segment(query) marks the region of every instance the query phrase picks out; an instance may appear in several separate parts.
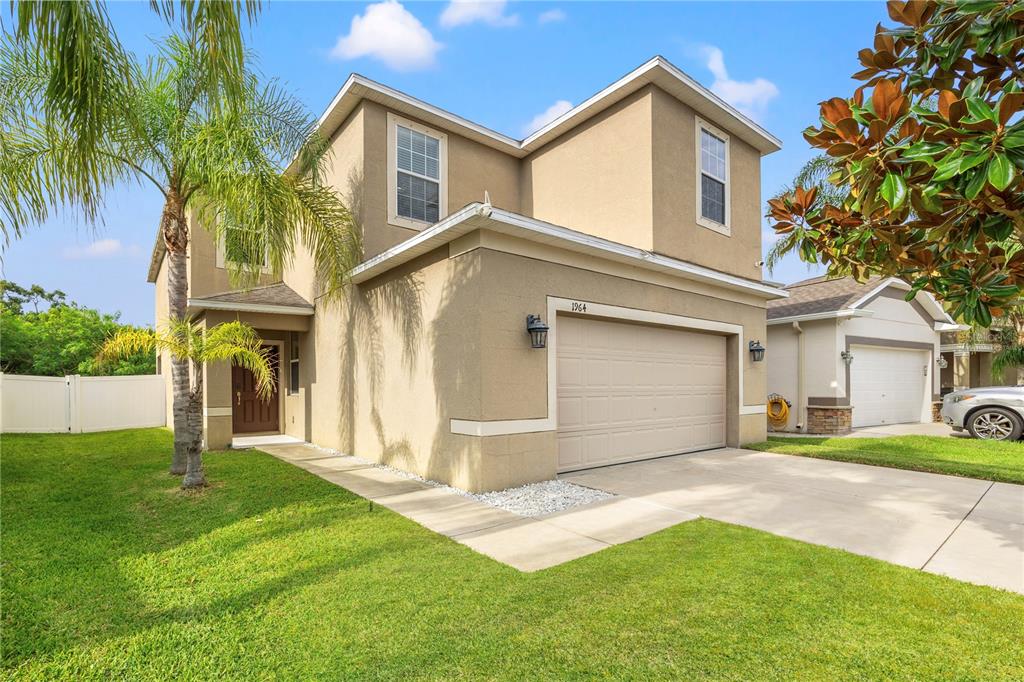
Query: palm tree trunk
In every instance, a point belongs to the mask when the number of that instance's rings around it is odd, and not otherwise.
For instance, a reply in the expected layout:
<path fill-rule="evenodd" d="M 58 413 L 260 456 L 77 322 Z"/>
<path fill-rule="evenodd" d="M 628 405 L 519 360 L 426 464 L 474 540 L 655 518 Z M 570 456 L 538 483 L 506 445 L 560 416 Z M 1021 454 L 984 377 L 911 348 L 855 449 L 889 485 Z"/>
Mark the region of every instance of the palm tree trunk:
<path fill-rule="evenodd" d="M 161 219 L 161 231 L 167 253 L 168 269 L 167 285 L 168 301 L 168 314 L 170 318 L 184 319 L 187 312 L 188 279 L 187 260 L 188 231 L 180 198 L 173 189 L 168 192 Z M 181 475 L 186 472 L 188 443 L 185 435 L 188 431 L 188 412 L 190 396 L 189 360 L 171 355 L 171 373 L 173 389 L 173 404 L 174 452 L 170 469 L 170 474 Z"/>
<path fill-rule="evenodd" d="M 182 439 L 186 445 L 186 457 L 187 467 L 181 488 L 186 489 L 191 489 L 203 487 L 207 484 L 202 463 L 202 439 L 203 433 L 202 414 L 203 392 L 203 368 L 199 365 L 196 369 L 195 387 L 189 397 L 187 413 L 186 428 Z"/>

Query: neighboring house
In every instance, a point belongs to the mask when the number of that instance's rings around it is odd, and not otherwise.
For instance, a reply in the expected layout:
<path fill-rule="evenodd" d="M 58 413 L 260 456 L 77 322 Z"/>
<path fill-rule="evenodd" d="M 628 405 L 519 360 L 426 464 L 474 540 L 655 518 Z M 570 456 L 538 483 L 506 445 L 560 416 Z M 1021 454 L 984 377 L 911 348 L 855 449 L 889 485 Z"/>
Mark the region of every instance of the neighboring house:
<path fill-rule="evenodd" d="M 900 279 L 875 277 L 862 284 L 851 278 L 831 279 L 819 277 L 786 286 L 790 298 L 769 302 L 766 361 L 768 365 L 768 392 L 781 395 L 792 404 L 789 421 L 784 430 L 831 434 L 848 432 L 852 428 L 899 423 L 932 422 L 933 406 L 939 395 L 940 334 L 959 328 L 930 294 L 921 291 L 910 301 L 905 300 L 910 287 Z"/>
<path fill-rule="evenodd" d="M 1024 378 L 1024 369 L 1015 367 L 1006 368 L 1001 377 L 994 377 L 992 373 L 992 360 L 999 347 L 999 333 L 995 331 L 981 330 L 963 330 L 943 333 L 941 339 L 941 353 L 945 362 L 941 374 L 941 391 L 943 395 L 954 390 L 999 385 L 1019 386 Z"/>
<path fill-rule="evenodd" d="M 280 395 L 263 406 L 256 401 L 244 369 L 207 368 L 205 421 L 208 447 L 223 448 L 238 434 L 280 432 L 478 492 L 547 479 L 563 471 L 763 440 L 765 436 L 765 362 L 754 362 L 748 344 L 765 337 L 765 303 L 786 293 L 761 281 L 760 158 L 781 148 L 778 140 L 659 56 L 521 141 L 513 139 L 361 76 L 351 75 L 319 123 L 333 150 L 333 180 L 362 226 L 366 261 L 352 273 L 353 286 L 342 304 L 326 305 L 316 287 L 308 254 L 300 253 L 280 277 L 268 273 L 262 289 L 231 291 L 222 253 L 199 229 L 191 246 L 189 308 L 204 325 L 238 318 L 256 327 L 280 356 Z M 157 244 L 149 278 L 157 282 L 158 323 L 166 305 L 163 256 Z M 526 316 L 538 315 L 549 328 L 544 348 L 532 348 Z"/>

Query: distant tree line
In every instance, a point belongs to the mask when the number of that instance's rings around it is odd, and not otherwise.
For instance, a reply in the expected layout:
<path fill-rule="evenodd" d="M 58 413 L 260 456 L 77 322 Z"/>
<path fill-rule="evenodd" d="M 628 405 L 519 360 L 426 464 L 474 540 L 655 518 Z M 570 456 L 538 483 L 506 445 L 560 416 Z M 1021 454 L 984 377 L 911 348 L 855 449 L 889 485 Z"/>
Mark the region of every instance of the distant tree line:
<path fill-rule="evenodd" d="M 37 284 L 27 288 L 6 280 L 0 280 L 0 372 L 44 376 L 60 376 L 75 374 L 92 376 L 154 374 L 156 369 L 155 353 L 143 350 L 121 358 L 100 360 L 96 356 L 105 341 L 120 331 L 144 329 L 119 322 L 120 313 L 105 313 L 68 301 L 65 292 L 58 290 L 48 291 Z"/>

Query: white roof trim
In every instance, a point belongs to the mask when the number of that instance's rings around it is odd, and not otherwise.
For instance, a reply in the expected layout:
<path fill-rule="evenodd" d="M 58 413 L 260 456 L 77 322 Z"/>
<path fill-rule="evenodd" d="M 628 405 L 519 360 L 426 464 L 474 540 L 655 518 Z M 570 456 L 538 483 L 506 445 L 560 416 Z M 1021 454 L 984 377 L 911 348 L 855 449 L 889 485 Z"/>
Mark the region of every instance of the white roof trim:
<path fill-rule="evenodd" d="M 977 352 L 995 352 L 995 347 L 991 344 L 980 344 L 957 343 L 953 344 L 940 344 L 940 352 L 954 352 L 958 353 Z"/>
<path fill-rule="evenodd" d="M 847 308 L 836 311 L 830 311 L 768 319 L 766 323 L 768 326 L 798 322 L 841 318 L 858 317 L 872 317 L 875 311 L 867 310 L 856 310 Z"/>
<path fill-rule="evenodd" d="M 395 89 L 377 82 L 358 74 L 352 73 L 346 81 L 318 120 L 318 127 L 323 125 L 327 120 L 330 114 L 346 95 L 358 86 L 363 87 L 399 101 L 408 106 L 419 109 L 450 122 L 458 126 L 468 128 L 497 142 L 518 149 L 520 145 L 519 141 L 478 124 Z"/>
<path fill-rule="evenodd" d="M 756 148 L 763 154 L 782 149 L 781 141 L 661 56 L 656 56 L 521 141 L 517 140 L 358 74 L 351 74 L 318 120 L 318 126 L 330 138 L 355 107 L 355 101 L 347 111 L 343 105 L 350 96 L 359 99 L 365 98 L 388 104 L 399 111 L 423 118 L 426 122 L 447 127 L 465 136 L 521 158 L 648 83 L 660 84 L 669 91 L 682 85 L 683 92 L 697 95 L 692 104 L 698 111 Z M 670 93 L 680 99 L 680 93 Z M 724 118 L 714 113 L 726 114 Z"/>
<path fill-rule="evenodd" d="M 935 321 L 952 325 L 957 325 L 954 321 L 937 301 L 932 294 L 920 290 L 915 296 L 915 300 L 923 306 L 929 309 Z M 857 309 L 885 289 L 889 287 L 895 287 L 909 292 L 911 286 L 899 278 L 891 277 L 882 281 L 869 292 L 848 307 L 852 309 Z"/>
<path fill-rule="evenodd" d="M 529 136 L 520 143 L 521 148 L 533 147 L 537 141 L 546 137 L 548 133 L 582 115 L 597 104 L 620 89 L 656 69 L 663 69 L 667 74 L 693 90 L 710 103 L 730 114 L 740 123 L 776 149 L 781 149 L 782 142 L 763 128 L 664 58 L 658 55 L 617 81 L 613 83 Z"/>
<path fill-rule="evenodd" d="M 279 314 L 303 316 L 311 316 L 315 313 L 313 307 L 265 304 L 237 303 L 222 301 L 214 301 L 190 298 L 187 302 L 189 308 L 198 309 L 225 310 L 243 312 Z"/>
<path fill-rule="evenodd" d="M 474 202 L 413 237 L 362 263 L 351 272 L 351 280 L 355 283 L 366 281 L 416 257 L 477 229 L 487 229 L 540 242 L 546 242 L 574 251 L 627 263 L 641 268 L 660 271 L 682 277 L 759 295 L 769 299 L 788 297 L 788 293 L 781 289 L 654 253 Z"/>

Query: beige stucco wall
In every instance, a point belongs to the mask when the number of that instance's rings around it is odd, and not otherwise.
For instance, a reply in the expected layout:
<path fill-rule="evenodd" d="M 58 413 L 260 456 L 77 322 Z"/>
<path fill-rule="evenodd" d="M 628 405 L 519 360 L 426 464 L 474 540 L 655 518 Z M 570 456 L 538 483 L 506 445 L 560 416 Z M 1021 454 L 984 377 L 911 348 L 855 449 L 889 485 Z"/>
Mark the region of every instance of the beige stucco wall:
<path fill-rule="evenodd" d="M 514 212 L 520 212 L 519 161 L 514 157 L 448 131 L 438 131 L 447 134 L 447 197 L 447 209 L 449 214 L 470 203 L 483 201 L 485 191 L 489 193 L 493 205 Z M 364 150 L 362 209 L 361 217 L 364 230 L 364 254 L 369 258 L 415 235 L 415 230 L 388 224 L 387 177 L 388 136 L 387 131 L 387 108 L 365 100 L 360 106 Z M 413 116 L 399 112 L 402 117 L 424 125 Z"/>
<path fill-rule="evenodd" d="M 648 86 L 597 116 L 565 134 L 523 159 L 521 173 L 522 212 L 528 216 L 639 248 L 650 249 L 654 247 L 652 232 L 652 104 L 654 87 Z"/>
<path fill-rule="evenodd" d="M 799 333 L 789 324 L 767 326 L 765 345 L 766 349 L 765 363 L 767 370 L 767 394 L 780 394 L 792 404 L 786 426 L 782 430 L 792 430 L 799 421 L 802 404 L 806 403 L 806 396 L 799 395 Z"/>
<path fill-rule="evenodd" d="M 308 417 L 312 442 L 378 461 L 468 489 L 481 489 L 479 439 L 450 433 L 449 414 L 479 414 L 480 379 L 479 360 L 479 258 L 474 253 L 449 260 L 446 246 L 371 282 L 353 288 L 341 306 L 318 308 L 314 329 L 315 372 L 304 375 L 311 396 Z"/>
<path fill-rule="evenodd" d="M 302 364 L 310 441 L 473 490 L 498 489 L 554 476 L 557 457 L 556 431 L 483 437 L 452 434 L 450 419 L 485 421 L 541 418 L 547 416 L 547 352 L 530 349 L 524 326 L 527 313 L 545 313 L 547 296 L 574 297 L 590 301 L 743 325 L 744 338 L 764 337 L 764 308 L 721 289 L 715 297 L 483 247 L 480 232 L 426 255 L 381 277 L 355 287 L 342 306 L 319 308 L 311 334 L 314 348 L 302 348 L 304 357 L 315 356 L 315 365 Z M 764 414 L 739 415 L 737 362 L 743 362 L 745 405 L 763 405 L 766 381 L 764 363 L 753 363 L 734 335 L 728 349 L 731 376 L 728 442 L 734 445 L 765 438 Z"/>
<path fill-rule="evenodd" d="M 193 213 L 189 218 L 190 236 L 188 251 L 188 264 L 189 298 L 196 298 L 254 286 L 261 286 L 280 281 L 280 278 L 268 273 L 260 273 L 250 282 L 232 282 L 231 275 L 228 269 L 223 263 L 218 267 L 217 246 L 213 235 L 205 229 Z"/>
<path fill-rule="evenodd" d="M 765 308 L 747 303 L 738 303 L 731 292 L 721 289 L 716 296 L 693 293 L 658 285 L 489 249 L 480 249 L 483 277 L 481 281 L 484 297 L 482 335 L 482 385 L 481 408 L 483 420 L 525 419 L 542 417 L 547 414 L 547 392 L 546 351 L 538 352 L 528 347 L 524 318 L 530 313 L 546 314 L 548 296 L 571 299 L 742 325 L 745 341 L 765 337 Z M 740 419 L 736 391 L 738 345 L 727 345 L 731 390 L 728 435 L 729 444 L 735 445 L 764 438 L 764 415 Z M 766 372 L 764 363 L 753 363 L 745 349 L 738 355 L 743 367 L 744 405 L 764 405 Z M 453 413 L 453 418 L 474 418 Z"/>
<path fill-rule="evenodd" d="M 698 162 L 696 147 L 696 114 L 692 109 L 662 90 L 655 88 L 651 90 L 653 189 L 651 204 L 653 208 L 653 251 L 750 279 L 761 279 L 761 269 L 757 264 L 761 259 L 760 152 L 734 135 L 729 140 L 730 226 L 731 234 L 727 236 L 697 224 L 697 184 Z"/>
<path fill-rule="evenodd" d="M 155 314 L 154 319 L 155 328 L 159 329 L 166 325 L 168 317 L 169 306 L 167 290 L 167 262 L 165 258 L 160 266 L 155 280 L 154 305 Z M 171 356 L 167 350 L 157 352 L 159 373 L 164 377 L 165 389 L 166 426 L 169 428 L 173 427 L 173 386 L 171 374 Z"/>

